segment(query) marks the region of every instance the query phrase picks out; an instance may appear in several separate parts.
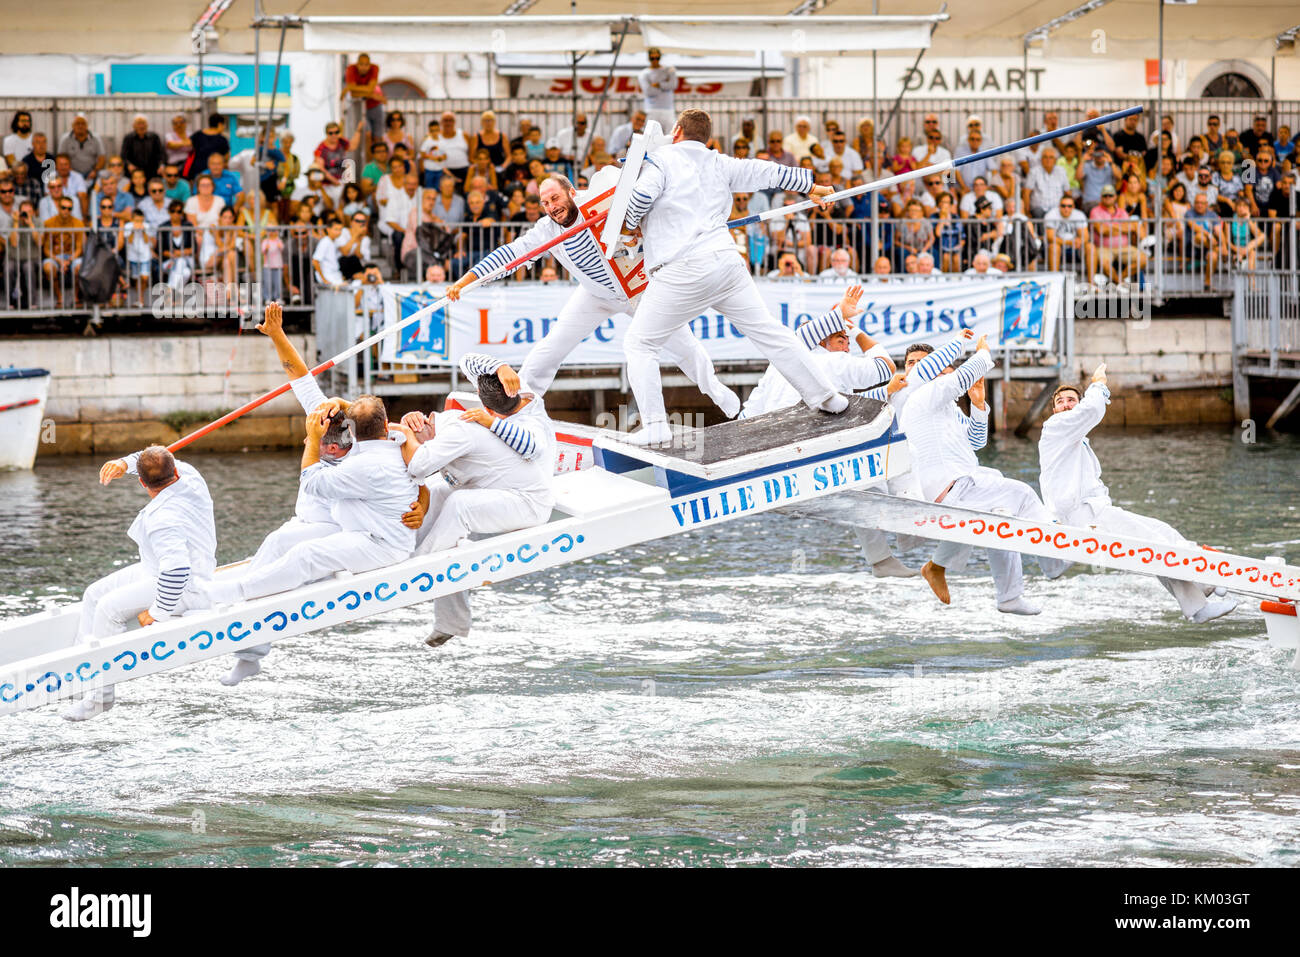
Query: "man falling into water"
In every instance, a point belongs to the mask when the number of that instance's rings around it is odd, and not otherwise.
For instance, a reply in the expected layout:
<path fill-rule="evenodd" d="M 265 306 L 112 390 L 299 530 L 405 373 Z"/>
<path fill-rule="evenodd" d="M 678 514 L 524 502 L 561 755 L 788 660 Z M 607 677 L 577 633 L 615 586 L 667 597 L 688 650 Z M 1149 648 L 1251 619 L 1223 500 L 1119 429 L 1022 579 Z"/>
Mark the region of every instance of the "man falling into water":
<path fill-rule="evenodd" d="M 150 500 L 139 512 L 127 533 L 139 548 L 139 561 L 98 580 L 87 588 L 83 596 L 76 644 L 84 644 L 124 633 L 134 620 L 143 628 L 179 615 L 190 608 L 207 606 L 199 582 L 213 575 L 216 563 L 216 538 L 213 505 L 205 481 L 194 467 L 174 459 L 170 451 L 160 446 L 152 446 L 125 458 L 107 462 L 100 470 L 100 484 L 105 485 L 126 474 L 134 474 Z M 62 712 L 65 719 L 78 721 L 92 718 L 112 708 L 116 700 L 112 684 L 84 696 Z"/>
<path fill-rule="evenodd" d="M 1073 385 L 1060 385 L 1053 394 L 1053 412 L 1043 426 L 1039 442 L 1040 480 L 1044 501 L 1063 524 L 1091 527 L 1115 534 L 1131 534 L 1148 541 L 1172 545 L 1192 545 L 1166 522 L 1131 512 L 1112 504 L 1107 486 L 1102 482 L 1100 464 L 1090 445 L 1088 434 L 1101 422 L 1110 401 L 1104 362 L 1095 372 L 1085 391 Z M 1237 606 L 1234 600 L 1208 601 L 1205 589 L 1189 581 L 1158 577 L 1160 584 L 1174 596 L 1184 616 L 1199 624 L 1230 614 Z"/>

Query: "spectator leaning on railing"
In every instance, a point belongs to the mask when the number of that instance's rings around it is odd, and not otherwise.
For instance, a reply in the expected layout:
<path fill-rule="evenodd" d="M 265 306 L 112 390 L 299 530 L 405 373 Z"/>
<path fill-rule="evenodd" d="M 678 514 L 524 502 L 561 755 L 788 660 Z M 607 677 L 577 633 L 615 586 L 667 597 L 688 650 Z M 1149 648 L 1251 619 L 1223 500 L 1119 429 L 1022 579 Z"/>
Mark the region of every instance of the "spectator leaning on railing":
<path fill-rule="evenodd" d="M 348 65 L 345 70 L 343 89 L 339 98 L 349 97 L 353 100 L 363 100 L 364 121 L 368 126 L 369 137 L 373 143 L 384 135 L 386 99 L 378 82 L 380 69 L 377 64 L 372 63 L 367 53 L 360 53 L 354 63 Z"/>

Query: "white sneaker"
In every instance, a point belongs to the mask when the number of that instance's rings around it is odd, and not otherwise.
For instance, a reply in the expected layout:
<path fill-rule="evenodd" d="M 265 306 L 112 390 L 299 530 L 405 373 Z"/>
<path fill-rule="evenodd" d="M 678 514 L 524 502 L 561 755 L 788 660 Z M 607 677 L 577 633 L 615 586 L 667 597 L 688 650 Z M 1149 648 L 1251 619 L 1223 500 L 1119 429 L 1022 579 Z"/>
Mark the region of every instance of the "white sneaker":
<path fill-rule="evenodd" d="M 250 660 L 238 659 L 229 673 L 219 679 L 221 684 L 228 687 L 233 687 L 245 679 L 260 673 L 261 669 L 260 661 L 255 659 Z"/>
<path fill-rule="evenodd" d="M 1224 616 L 1232 612 L 1237 606 L 1238 602 L 1234 600 L 1209 602 L 1191 616 L 1192 621 L 1199 624 L 1208 622 Z"/>
<path fill-rule="evenodd" d="M 904 565 L 895 557 L 891 556 L 872 565 L 872 573 L 874 577 L 879 578 L 895 577 L 904 578 L 916 577 L 921 574 L 919 569 L 914 569 Z"/>
<path fill-rule="evenodd" d="M 61 712 L 63 719 L 71 721 L 85 721 L 104 713 L 112 708 L 115 703 L 115 696 L 111 690 L 104 697 L 92 693 L 73 703 Z"/>
<path fill-rule="evenodd" d="M 832 396 L 821 403 L 818 407 L 820 411 L 826 412 L 832 414 L 839 414 L 845 411 L 848 407 L 848 399 L 843 395 L 837 392 Z"/>
<path fill-rule="evenodd" d="M 674 439 L 671 429 L 666 422 L 657 422 L 653 423 L 645 423 L 640 431 L 626 436 L 624 440 L 628 444 L 640 446 L 659 445 L 669 443 Z"/>
<path fill-rule="evenodd" d="M 1042 610 L 1040 607 L 1029 602 L 1022 597 L 1018 597 L 1008 601 L 998 603 L 997 608 L 999 612 L 1019 615 L 1036 615 L 1040 614 Z"/>

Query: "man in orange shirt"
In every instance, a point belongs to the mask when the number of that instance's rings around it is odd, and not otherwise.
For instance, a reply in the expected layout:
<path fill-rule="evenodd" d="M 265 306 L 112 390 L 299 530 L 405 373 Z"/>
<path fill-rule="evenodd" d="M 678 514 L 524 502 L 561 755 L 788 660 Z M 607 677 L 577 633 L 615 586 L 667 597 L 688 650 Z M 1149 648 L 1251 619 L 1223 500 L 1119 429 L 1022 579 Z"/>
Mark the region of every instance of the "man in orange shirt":
<path fill-rule="evenodd" d="M 73 289 L 74 305 L 80 304 L 75 283 L 75 276 L 80 265 L 84 244 L 84 224 L 73 215 L 74 201 L 66 195 L 58 200 L 58 214 L 44 221 L 43 250 L 43 270 L 54 290 L 57 308 L 62 308 L 65 283 Z"/>

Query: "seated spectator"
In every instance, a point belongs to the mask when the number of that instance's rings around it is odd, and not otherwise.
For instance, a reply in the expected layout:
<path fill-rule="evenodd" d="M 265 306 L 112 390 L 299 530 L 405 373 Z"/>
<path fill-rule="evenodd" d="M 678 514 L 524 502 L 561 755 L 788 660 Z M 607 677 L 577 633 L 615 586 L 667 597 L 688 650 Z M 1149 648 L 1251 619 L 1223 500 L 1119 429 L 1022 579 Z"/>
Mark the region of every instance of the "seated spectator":
<path fill-rule="evenodd" d="M 298 181 L 302 171 L 300 159 L 292 152 L 295 139 L 292 133 L 287 130 L 281 133 L 279 140 L 279 150 L 285 158 L 278 171 L 278 183 L 280 194 L 278 216 L 282 222 L 288 219 L 293 196 L 297 189 Z"/>
<path fill-rule="evenodd" d="M 77 206 L 69 196 L 59 196 L 56 214 L 44 221 L 42 237 L 42 269 L 48 283 L 53 287 L 57 308 L 62 308 L 65 288 L 72 288 L 74 305 L 80 305 L 80 299 L 75 277 L 80 267 L 84 244 L 85 230 L 84 223 L 73 214 Z"/>
<path fill-rule="evenodd" d="M 802 266 L 812 262 L 812 243 L 811 226 L 806 212 L 793 210 L 783 216 L 775 217 L 768 221 L 768 244 L 767 258 L 769 262 L 778 261 L 781 254 L 787 252 L 797 256 Z M 784 199 L 784 206 L 792 206 L 802 201 L 803 197 L 796 193 L 786 192 Z"/>
<path fill-rule="evenodd" d="M 383 213 L 385 207 L 393 195 L 404 190 L 407 172 L 412 172 L 406 161 L 400 158 L 393 158 L 387 163 L 388 173 L 378 178 L 374 196 L 375 205 L 380 214 L 380 222 L 384 220 Z M 387 150 L 386 144 L 375 144 Z"/>
<path fill-rule="evenodd" d="M 334 211 L 335 207 L 334 201 L 328 192 L 325 185 L 324 171 L 318 166 L 313 165 L 307 169 L 307 183 L 294 192 L 293 202 L 300 203 L 310 201 L 314 204 L 317 213 Z"/>
<path fill-rule="evenodd" d="M 202 243 L 206 237 L 210 235 L 210 229 L 218 224 L 221 211 L 225 206 L 225 202 L 220 196 L 216 195 L 214 182 L 210 174 L 204 174 L 196 181 L 197 191 L 184 205 L 184 212 L 190 225 L 200 231 L 196 237 L 196 242 Z"/>
<path fill-rule="evenodd" d="M 1136 276 L 1147 265 L 1147 257 L 1136 245 L 1144 231 L 1141 221 L 1134 219 L 1119 205 L 1115 188 L 1109 185 L 1102 188 L 1099 203 L 1088 215 L 1092 225 L 1092 238 L 1089 250 L 1095 261 L 1091 273 L 1115 284 L 1121 295 L 1128 293 L 1127 280 Z"/>
<path fill-rule="evenodd" d="M 999 237 L 996 249 L 1009 255 L 1018 268 L 1025 270 L 1036 270 L 1036 264 L 1042 247 L 1034 225 L 1025 214 L 1019 211 L 1018 200 L 1014 197 L 1007 200 L 999 224 Z"/>
<path fill-rule="evenodd" d="M 137 306 L 144 309 L 146 301 L 146 288 L 150 283 L 152 276 L 153 250 L 155 241 L 155 232 L 146 224 L 143 210 L 137 208 L 131 212 L 131 220 L 123 225 L 117 237 L 116 248 L 120 256 L 125 255 L 128 282 L 135 286 L 137 294 Z"/>
<path fill-rule="evenodd" d="M 999 216 L 989 195 L 976 199 L 972 217 L 967 223 L 967 248 L 970 253 L 979 248 L 992 252 L 996 251 L 1001 239 L 1003 231 Z"/>
<path fill-rule="evenodd" d="M 846 134 L 838 129 L 830 133 L 830 149 L 826 153 L 824 158 L 815 161 L 815 168 L 821 171 L 829 170 L 832 163 L 839 159 L 844 176 L 849 178 L 864 170 L 864 159 L 855 148 L 849 145 Z"/>
<path fill-rule="evenodd" d="M 1234 153 L 1229 149 L 1225 149 L 1216 156 L 1215 170 L 1210 180 L 1217 193 L 1217 210 L 1220 215 L 1231 216 L 1236 198 L 1243 193 L 1245 186 L 1241 178 L 1234 170 Z"/>
<path fill-rule="evenodd" d="M 1187 155 L 1192 157 L 1194 165 L 1193 175 L 1198 168 L 1210 166 L 1211 155 L 1205 142 L 1201 136 L 1193 136 L 1189 142 L 1189 146 Z"/>
<path fill-rule="evenodd" d="M 1271 227 L 1271 245 L 1274 250 L 1274 265 L 1280 269 L 1290 269 L 1300 258 L 1300 190 L 1297 186 L 1297 172 L 1292 168 L 1283 173 L 1277 186 L 1270 195 L 1267 213 Z"/>
<path fill-rule="evenodd" d="M 892 270 L 890 260 L 884 256 L 880 256 L 876 258 L 873 267 L 873 275 L 880 277 L 886 277 L 890 276 Z"/>
<path fill-rule="evenodd" d="M 589 135 L 588 128 L 588 119 L 586 113 L 578 113 L 574 119 L 574 124 L 559 131 L 554 138 L 558 143 L 561 158 L 573 164 L 577 163 L 579 150 L 584 148 Z"/>
<path fill-rule="evenodd" d="M 989 189 L 987 180 L 982 176 L 976 176 L 973 181 L 971 191 L 964 195 L 958 205 L 959 210 L 963 216 L 968 217 L 974 215 L 978 203 L 982 200 L 987 200 L 991 205 L 994 215 L 1001 215 L 1004 205 L 1002 197 L 997 193 Z M 1057 176 L 1057 183 L 1063 191 L 1064 185 L 1064 174 L 1062 170 Z M 1031 170 L 1031 177 L 1035 174 Z"/>
<path fill-rule="evenodd" d="M 174 200 L 179 201 L 183 204 L 190 198 L 192 191 L 189 182 L 180 176 L 179 168 L 176 164 L 168 162 L 163 169 L 163 178 L 165 185 L 165 195 L 169 201 Z"/>
<path fill-rule="evenodd" d="M 1262 114 L 1256 114 L 1253 119 L 1251 128 L 1241 133 L 1239 140 L 1243 149 L 1252 156 L 1257 156 L 1261 145 L 1272 146 L 1274 139 L 1273 135 L 1268 129 L 1268 118 Z"/>
<path fill-rule="evenodd" d="M 921 202 L 916 199 L 909 199 L 904 209 L 904 214 L 900 222 L 896 224 L 894 234 L 894 251 L 896 261 L 909 255 L 918 255 L 931 249 L 935 241 L 932 223 L 924 217 Z"/>
<path fill-rule="evenodd" d="M 226 168 L 226 158 L 220 153 L 211 153 L 208 158 L 208 173 L 213 185 L 214 192 L 221 198 L 226 206 L 236 208 L 242 204 L 244 197 L 241 178 Z"/>
<path fill-rule="evenodd" d="M 340 210 L 346 222 L 352 217 L 359 212 L 368 214 L 368 206 L 360 185 L 354 182 L 344 183 L 342 194 L 340 198 Z"/>
<path fill-rule="evenodd" d="M 1295 144 L 1291 137 L 1291 129 L 1286 123 L 1279 126 L 1274 144 L 1274 152 L 1279 163 L 1292 158 L 1294 154 Z"/>
<path fill-rule="evenodd" d="M 936 212 L 932 216 L 942 272 L 955 273 L 960 271 L 967 240 L 965 228 L 955 219 L 956 210 L 952 195 L 945 190 L 938 195 Z"/>
<path fill-rule="evenodd" d="M 926 176 L 921 180 L 922 190 L 916 197 L 921 203 L 928 215 L 937 209 L 937 198 L 946 192 L 943 174 L 935 173 Z M 899 209 L 900 215 L 906 200 L 901 199 Z"/>
<path fill-rule="evenodd" d="M 1148 205 L 1147 193 L 1139 175 L 1135 172 L 1130 172 L 1125 175 L 1117 198 L 1120 205 L 1130 216 L 1145 219 L 1152 218 Z"/>
<path fill-rule="evenodd" d="M 1163 198 L 1162 212 L 1164 220 L 1163 225 L 1166 249 L 1172 256 L 1182 256 L 1187 225 L 1184 221 L 1191 204 L 1188 198 L 1189 192 L 1181 180 L 1175 180 L 1166 192 Z"/>
<path fill-rule="evenodd" d="M 928 251 L 917 255 L 916 260 L 916 275 L 930 275 L 941 271 L 936 266 L 934 258 Z"/>
<path fill-rule="evenodd" d="M 491 189 L 483 176 L 476 176 L 470 179 L 466 189 L 467 205 L 468 210 L 468 192 L 478 192 L 483 196 L 485 215 L 498 220 L 509 217 L 503 217 L 503 213 L 511 199 L 500 191 Z M 517 212 L 522 207 L 526 191 L 521 185 L 517 184 L 511 190 L 511 194 L 518 192 L 519 196 Z"/>
<path fill-rule="evenodd" d="M 987 178 L 990 189 L 997 193 L 1005 201 L 1009 196 L 1021 197 L 1024 181 L 1017 168 L 1014 159 L 1008 155 L 1004 155 L 998 160 L 996 170 Z M 1068 182 L 1069 168 L 1065 166 Z M 1065 163 L 1059 163 L 1063 168 Z"/>
<path fill-rule="evenodd" d="M 132 125 L 132 131 L 123 137 L 120 150 L 128 172 L 138 168 L 143 171 L 147 180 L 156 176 L 165 159 L 162 141 L 157 134 L 149 130 L 147 118 L 142 114 L 135 114 Z"/>
<path fill-rule="evenodd" d="M 1061 155 L 1058 160 L 1058 164 L 1065 168 L 1068 176 L 1070 191 L 1075 195 L 1076 199 L 1080 196 L 1081 186 L 1078 177 L 1078 169 L 1081 161 L 1080 148 L 1078 142 L 1072 139 L 1067 141 Z"/>
<path fill-rule="evenodd" d="M 601 169 L 615 163 L 615 158 L 605 149 L 605 140 L 601 137 L 597 136 L 592 139 L 592 144 L 586 160 L 586 164 L 578 175 L 589 178 Z"/>
<path fill-rule="evenodd" d="M 970 268 L 965 270 L 965 275 L 987 275 L 991 267 L 992 262 L 992 258 L 987 251 L 981 250 L 974 255 Z"/>
<path fill-rule="evenodd" d="M 889 171 L 896 175 L 911 171 L 918 168 L 912 157 L 912 142 L 909 136 L 900 136 L 897 142 L 897 153 L 889 160 Z"/>
<path fill-rule="evenodd" d="M 794 252 L 784 252 L 777 259 L 777 266 L 767 274 L 767 278 L 782 279 L 806 278 L 808 276 Z"/>
<path fill-rule="evenodd" d="M 544 159 L 545 155 L 545 142 L 542 138 L 542 130 L 538 127 L 534 126 L 530 130 L 524 143 L 526 154 L 530 160 L 535 159 Z"/>
<path fill-rule="evenodd" d="M 1280 174 L 1275 162 L 1273 147 L 1265 145 L 1260 147 L 1256 155 L 1254 182 L 1245 184 L 1243 192 L 1251 207 L 1253 215 L 1262 216 L 1268 205 L 1269 197 L 1280 181 Z"/>
<path fill-rule="evenodd" d="M 1177 158 L 1172 145 L 1172 137 L 1170 133 L 1162 131 L 1159 138 L 1160 144 L 1159 152 L 1155 146 L 1148 149 L 1142 156 L 1143 162 L 1146 170 L 1152 171 L 1157 169 L 1162 158 L 1166 157 L 1173 161 Z"/>
<path fill-rule="evenodd" d="M 624 156 L 634 134 L 644 132 L 647 115 L 644 110 L 639 109 L 634 112 L 630 122 L 622 124 L 614 129 L 609 139 L 608 149 L 612 156 L 617 157 Z M 786 165 L 794 165 L 793 161 Z"/>
<path fill-rule="evenodd" d="M 1034 218 L 1041 218 L 1058 207 L 1061 197 L 1070 192 L 1069 177 L 1064 167 L 1058 164 L 1056 150 L 1050 146 L 1046 146 L 1041 150 L 1040 163 L 1031 168 L 1018 197 Z M 991 194 L 1004 199 L 995 191 Z"/>
<path fill-rule="evenodd" d="M 426 189 L 436 189 L 447 155 L 440 149 L 440 121 L 431 119 L 427 125 L 427 134 L 418 148 L 422 187 Z M 371 147 L 383 147 L 382 157 L 388 157 L 388 147 L 386 142 L 379 140 Z M 385 158 L 383 164 L 377 167 L 381 175 L 386 164 Z M 372 161 L 372 166 L 381 158 L 377 155 Z M 465 165 L 468 166 L 468 151 L 465 155 Z"/>
<path fill-rule="evenodd" d="M 918 255 L 914 253 L 909 253 L 904 257 L 902 270 L 905 275 L 916 275 L 918 266 Z"/>
<path fill-rule="evenodd" d="M 1233 154 L 1233 166 L 1234 172 L 1240 172 L 1245 154 L 1237 133 L 1235 129 L 1230 128 L 1225 132 L 1223 148 L 1214 154 L 1212 165 L 1217 166 L 1219 155 L 1226 150 Z"/>
<path fill-rule="evenodd" d="M 365 210 L 358 210 L 351 215 L 347 222 L 347 230 L 340 230 L 338 237 L 333 240 L 338 256 L 338 267 L 343 279 L 350 280 L 364 272 L 366 262 L 370 261 L 371 247 L 369 235 L 369 219 Z"/>
<path fill-rule="evenodd" d="M 851 270 L 852 258 L 849 250 L 843 247 L 837 247 L 830 255 L 829 266 L 818 274 L 819 279 L 838 281 L 856 282 L 858 278 L 857 274 Z"/>
<path fill-rule="evenodd" d="M 736 158 L 745 159 L 750 158 L 750 152 L 751 144 L 749 140 L 743 137 L 734 140 L 732 150 L 732 155 Z"/>
<path fill-rule="evenodd" d="M 1204 194 L 1210 207 L 1215 208 L 1218 201 L 1218 192 L 1213 183 L 1215 172 L 1208 167 L 1197 170 L 1196 180 L 1189 192 L 1193 202 L 1196 194 Z"/>
<path fill-rule="evenodd" d="M 536 224 L 541 215 L 540 197 L 536 194 L 527 194 L 522 212 L 510 218 L 512 222 L 528 225 Z"/>
<path fill-rule="evenodd" d="M 503 189 L 517 183 L 525 183 L 529 178 L 529 161 L 525 147 L 521 145 L 511 147 L 509 162 L 501 169 L 498 181 Z"/>
<path fill-rule="evenodd" d="M 403 188 L 390 194 L 385 205 L 379 215 L 379 232 L 389 238 L 392 245 L 395 270 L 401 270 L 404 250 L 408 243 L 407 234 L 409 221 L 427 204 L 430 211 L 437 195 L 431 190 L 420 191 L 418 177 L 412 172 L 407 172 L 403 179 Z M 410 236 L 409 243 L 414 249 L 415 237 Z M 443 180 L 449 180 L 454 183 L 445 170 Z"/>
<path fill-rule="evenodd" d="M 147 198 L 138 205 L 150 230 L 156 231 L 169 222 L 168 205 L 165 182 L 160 177 L 153 177 L 147 181 Z"/>
<path fill-rule="evenodd" d="M 71 130 L 62 137 L 58 145 L 57 153 L 66 154 L 70 157 L 71 168 L 87 180 L 104 165 L 106 151 L 100 138 L 90 131 L 88 121 L 84 114 L 78 112 L 73 118 Z"/>
<path fill-rule="evenodd" d="M 1225 256 L 1239 267 L 1253 272 L 1256 267 L 1256 251 L 1265 241 L 1265 234 L 1252 219 L 1250 202 L 1243 196 L 1237 199 L 1234 209 L 1235 213 L 1233 218 L 1221 224 L 1219 238 Z"/>
<path fill-rule="evenodd" d="M 409 156 L 413 156 L 415 152 L 415 145 L 405 126 L 405 119 L 400 110 L 394 110 L 387 113 L 385 121 L 385 130 L 383 137 L 388 144 L 391 152 L 395 155 L 396 146 L 401 145 L 405 147 Z"/>
<path fill-rule="evenodd" d="M 1076 202 L 1073 196 L 1066 194 L 1060 198 L 1057 208 L 1048 214 L 1044 220 L 1045 239 L 1048 253 L 1048 267 L 1051 272 L 1066 269 L 1076 270 L 1085 265 L 1087 233 L 1087 218 L 1076 207 Z"/>
<path fill-rule="evenodd" d="M 1007 273 L 1012 271 L 1013 263 L 1009 255 L 1002 253 L 998 253 L 993 258 L 992 266 L 994 272 L 1001 273 Z"/>
<path fill-rule="evenodd" d="M 812 147 L 818 145 L 818 140 L 811 132 L 811 119 L 806 116 L 798 116 L 795 121 L 795 132 L 784 136 L 782 142 L 783 150 L 793 156 L 796 162 L 800 161 L 806 157 L 813 158 Z"/>
<path fill-rule="evenodd" d="M 459 224 L 465 221 L 466 204 L 464 198 L 455 190 L 458 184 L 454 176 L 444 174 L 441 180 L 439 189 L 433 209 L 434 221 L 447 225 Z"/>
<path fill-rule="evenodd" d="M 558 281 L 558 274 L 554 265 L 548 265 L 542 268 L 540 276 L 540 281 L 544 284 L 549 284 Z"/>
<path fill-rule="evenodd" d="M 987 183 L 992 183 L 1000 165 L 999 159 L 995 157 L 985 157 L 985 158 L 957 167 L 954 171 L 961 189 L 966 190 L 976 177 L 983 177 Z M 972 118 L 976 124 L 968 129 L 966 142 L 957 148 L 955 159 L 973 155 L 982 150 L 983 135 L 978 126 L 979 118 Z M 1010 161 L 1010 156 L 1004 158 Z"/>
<path fill-rule="evenodd" d="M 853 147 L 864 163 L 864 169 L 870 169 L 875 176 L 876 168 L 873 164 L 877 153 L 877 145 L 874 133 L 874 122 L 869 118 L 865 117 L 859 121 L 856 135 L 853 140 Z"/>
<path fill-rule="evenodd" d="M 768 152 L 770 161 L 792 167 L 798 165 L 798 158 L 785 148 L 785 136 L 778 130 L 773 130 L 768 133 Z"/>
<path fill-rule="evenodd" d="M 507 139 L 498 129 L 495 113 L 489 109 L 481 113 L 479 129 L 472 137 L 473 152 L 486 149 L 489 155 L 491 166 L 498 169 L 506 163 L 508 146 Z"/>
<path fill-rule="evenodd" d="M 325 125 L 325 138 L 314 150 L 313 166 L 317 166 L 322 169 L 324 184 L 336 196 L 340 193 L 346 169 L 345 163 L 349 153 L 357 149 L 361 142 L 365 121 L 359 124 L 352 137 L 345 142 L 341 137 L 341 124 L 331 121 Z"/>
<path fill-rule="evenodd" d="M 89 206 L 88 182 L 72 168 L 71 159 L 67 154 L 60 153 L 55 156 L 55 173 L 63 184 L 64 194 L 71 197 L 78 203 L 83 219 L 89 219 Z"/>
<path fill-rule="evenodd" d="M 573 164 L 562 156 L 560 142 L 556 137 L 546 141 L 546 148 L 543 163 L 546 173 L 558 173 L 570 178 L 573 176 Z"/>
<path fill-rule="evenodd" d="M 1186 215 L 1186 220 L 1190 230 L 1188 248 L 1188 252 L 1191 265 L 1195 265 L 1196 260 L 1200 259 L 1204 265 L 1204 287 L 1208 292 L 1212 287 L 1212 276 L 1218 262 L 1219 256 L 1221 218 L 1209 204 L 1207 194 L 1197 193 L 1193 198 L 1193 205 Z"/>
<path fill-rule="evenodd" d="M 1102 190 L 1107 187 L 1113 189 L 1121 174 L 1120 169 L 1105 149 L 1094 146 L 1085 152 L 1081 158 L 1077 174 L 1081 187 L 1082 208 L 1086 215 L 1100 202 Z"/>
<path fill-rule="evenodd" d="M 499 188 L 499 177 L 490 152 L 486 147 L 480 147 L 475 150 L 468 174 L 469 177 L 480 176 L 486 178 L 493 189 Z"/>
<path fill-rule="evenodd" d="M 147 179 L 144 174 L 143 170 L 137 169 L 132 171 L 129 178 L 130 182 L 128 192 L 133 206 L 137 205 L 148 198 L 147 185 Z"/>
<path fill-rule="evenodd" d="M 175 291 L 181 290 L 190 277 L 194 274 L 195 252 L 193 228 L 185 221 L 184 204 L 179 200 L 173 199 L 168 202 L 168 223 L 157 232 L 162 281 Z"/>
<path fill-rule="evenodd" d="M 937 164 L 950 162 L 953 158 L 948 148 L 944 146 L 942 134 L 936 125 L 932 126 L 927 125 L 925 133 L 925 141 L 912 149 L 912 158 L 917 168 L 922 168 Z"/>
<path fill-rule="evenodd" d="M 42 221 L 57 217 L 63 201 L 71 199 L 66 193 L 64 181 L 56 175 L 51 177 L 46 185 L 46 192 L 37 205 L 38 218 Z M 78 211 L 81 207 L 74 202 L 75 207 Z"/>
<path fill-rule="evenodd" d="M 343 231 L 342 223 L 335 217 L 331 217 L 326 224 L 326 234 L 318 242 L 312 256 L 312 265 L 317 282 L 335 289 L 342 288 L 346 283 L 340 267 L 337 242 L 341 239 Z"/>
<path fill-rule="evenodd" d="M 456 229 L 440 221 L 435 212 L 435 207 L 439 194 L 426 189 L 422 193 L 419 207 L 412 208 L 404 225 L 403 239 L 398 249 L 399 265 L 410 276 L 419 277 L 428 263 L 449 261 L 455 257 L 459 237 Z"/>
<path fill-rule="evenodd" d="M 1133 153 L 1144 154 L 1148 148 L 1146 137 L 1138 130 L 1139 116 L 1135 114 L 1127 116 L 1123 119 L 1123 128 L 1112 134 L 1110 139 L 1111 151 L 1119 156 L 1125 156 Z"/>

